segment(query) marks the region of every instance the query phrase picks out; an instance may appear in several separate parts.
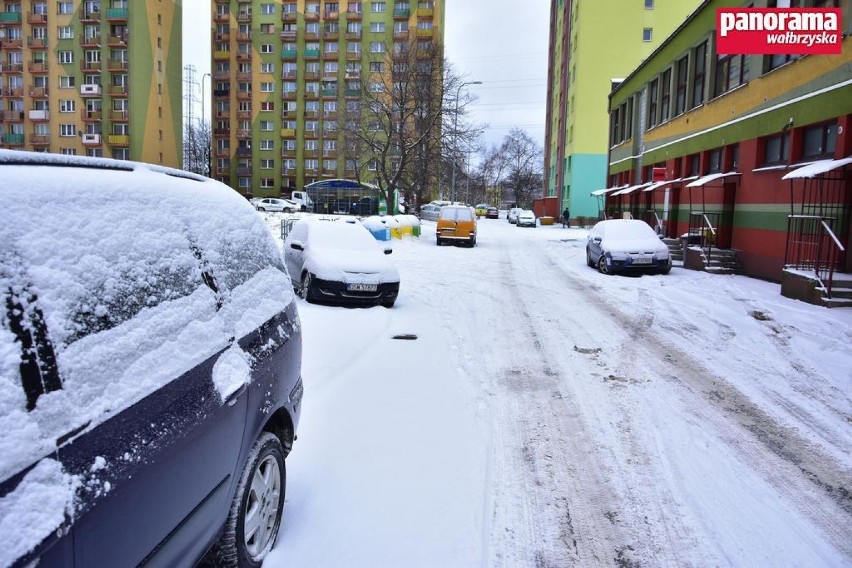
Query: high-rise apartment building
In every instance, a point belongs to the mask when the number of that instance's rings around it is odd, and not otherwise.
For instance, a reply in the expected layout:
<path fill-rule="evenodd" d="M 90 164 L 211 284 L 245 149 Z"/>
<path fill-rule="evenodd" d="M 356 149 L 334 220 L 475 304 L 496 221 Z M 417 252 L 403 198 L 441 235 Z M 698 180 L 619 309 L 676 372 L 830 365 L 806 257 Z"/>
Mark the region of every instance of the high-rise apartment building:
<path fill-rule="evenodd" d="M 608 97 L 614 81 L 626 77 L 640 62 L 646 58 L 702 3 L 698 0 L 551 0 L 551 8 L 544 192 L 547 213 L 558 216 L 568 206 L 572 217 L 597 217 L 599 204 L 590 192 L 606 186 L 608 137 Z"/>
<path fill-rule="evenodd" d="M 307 0 L 216 0 L 213 4 L 212 57 L 213 176 L 246 195 L 276 196 L 324 179 L 368 179 L 369 170 L 359 177 L 358 169 L 370 167 L 345 154 L 342 125 L 360 112 L 362 88 L 370 85 L 370 78 L 388 72 L 388 55 L 414 40 L 425 45 L 443 43 L 443 0 L 351 1 Z"/>
<path fill-rule="evenodd" d="M 181 164 L 182 130 L 181 124 L 182 78 L 181 0 L 5 0 L 0 6 L 0 133 L 0 147 L 4 148 L 129 159 L 177 167 Z"/>

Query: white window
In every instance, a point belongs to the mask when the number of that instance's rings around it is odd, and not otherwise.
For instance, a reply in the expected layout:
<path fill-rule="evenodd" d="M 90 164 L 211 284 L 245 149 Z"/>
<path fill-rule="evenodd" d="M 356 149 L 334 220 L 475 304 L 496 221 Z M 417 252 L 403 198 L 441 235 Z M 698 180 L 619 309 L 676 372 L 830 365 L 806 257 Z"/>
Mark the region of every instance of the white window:
<path fill-rule="evenodd" d="M 58 56 L 60 64 L 74 64 L 74 51 L 68 51 L 64 50 L 62 51 L 58 51 Z"/>
<path fill-rule="evenodd" d="M 383 33 L 385 30 L 385 23 L 383 22 L 371 22 L 370 27 L 370 31 L 372 32 L 379 33 Z"/>
<path fill-rule="evenodd" d="M 74 30 L 73 26 L 59 26 L 57 29 L 58 33 L 57 37 L 61 40 L 62 39 L 74 39 Z"/>
<path fill-rule="evenodd" d="M 318 160 L 316 159 L 307 159 L 304 161 L 305 165 L 305 169 L 308 171 L 316 171 L 318 167 Z"/>
<path fill-rule="evenodd" d="M 77 155 L 77 150 L 74 148 L 61 148 L 59 152 L 63 155 Z"/>
<path fill-rule="evenodd" d="M 275 14 L 275 5 L 271 3 L 262 3 L 260 6 L 260 13 L 266 15 Z"/>
<path fill-rule="evenodd" d="M 275 163 L 276 162 L 272 159 L 261 159 L 260 162 L 260 169 L 268 170 L 270 169 L 274 169 Z"/>
<path fill-rule="evenodd" d="M 75 76 L 59 76 L 59 88 L 75 88 Z"/>
<path fill-rule="evenodd" d="M 274 140 L 268 139 L 264 139 L 260 140 L 260 149 L 263 150 L 274 150 L 275 147 Z"/>
<path fill-rule="evenodd" d="M 260 85 L 260 91 L 269 93 L 274 92 L 274 82 L 261 82 Z"/>
<path fill-rule="evenodd" d="M 274 186 L 274 180 L 271 178 L 261 178 L 260 183 L 261 188 L 267 189 L 275 187 Z"/>
<path fill-rule="evenodd" d="M 275 124 L 271 121 L 260 121 L 260 130 L 263 131 L 273 131 L 274 125 Z"/>
<path fill-rule="evenodd" d="M 263 112 L 272 111 L 276 110 L 275 109 L 275 103 L 272 101 L 262 101 L 260 110 Z"/>
<path fill-rule="evenodd" d="M 251 178 L 245 177 L 241 177 L 239 178 L 238 179 L 238 184 L 239 188 L 243 189 L 250 188 L 251 186 Z"/>
<path fill-rule="evenodd" d="M 74 8 L 72 1 L 61 1 L 57 3 L 57 14 L 73 14 Z"/>
<path fill-rule="evenodd" d="M 261 63 L 261 72 L 263 73 L 270 74 L 274 73 L 274 63 Z"/>
<path fill-rule="evenodd" d="M 370 47 L 370 52 L 373 53 L 384 53 L 385 51 L 385 44 L 382 42 L 371 42 Z"/>
<path fill-rule="evenodd" d="M 77 133 L 77 129 L 75 124 L 60 124 L 60 137 L 74 137 Z"/>
<path fill-rule="evenodd" d="M 75 100 L 60 100 L 60 112 L 67 113 L 71 113 L 75 112 L 76 108 L 76 104 Z"/>
<path fill-rule="evenodd" d="M 268 54 L 273 53 L 273 44 L 261 44 L 260 47 L 260 52 L 264 54 Z"/>
<path fill-rule="evenodd" d="M 371 12 L 376 13 L 382 13 L 386 12 L 386 3 L 384 2 L 371 2 Z"/>

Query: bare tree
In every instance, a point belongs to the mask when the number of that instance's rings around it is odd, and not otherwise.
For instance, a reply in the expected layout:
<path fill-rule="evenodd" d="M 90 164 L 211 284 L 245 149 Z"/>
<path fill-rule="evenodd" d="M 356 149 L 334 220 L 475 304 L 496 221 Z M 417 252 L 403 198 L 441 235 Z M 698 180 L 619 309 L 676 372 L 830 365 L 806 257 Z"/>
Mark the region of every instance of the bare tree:
<path fill-rule="evenodd" d="M 209 122 L 201 120 L 191 124 L 186 124 L 184 138 L 184 169 L 188 171 L 209 177 L 212 170 L 212 130 Z"/>
<path fill-rule="evenodd" d="M 492 146 L 491 148 L 484 150 L 482 159 L 479 166 L 478 173 L 482 180 L 485 187 L 485 202 L 496 206 L 500 206 L 501 198 L 501 190 L 508 164 L 505 156 L 498 147 Z"/>
<path fill-rule="evenodd" d="M 542 156 L 543 152 L 540 146 L 524 131 L 518 128 L 513 128 L 506 136 L 501 146 L 501 151 L 506 161 L 506 183 L 511 190 L 516 204 L 520 207 L 531 207 L 533 199 L 540 193 L 543 174 Z"/>

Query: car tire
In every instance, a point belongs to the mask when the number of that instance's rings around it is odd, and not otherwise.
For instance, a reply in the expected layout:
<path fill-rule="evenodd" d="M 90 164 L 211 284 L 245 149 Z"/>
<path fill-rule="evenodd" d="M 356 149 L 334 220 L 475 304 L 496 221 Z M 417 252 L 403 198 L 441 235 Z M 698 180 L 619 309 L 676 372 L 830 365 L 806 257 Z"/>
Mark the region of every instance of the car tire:
<path fill-rule="evenodd" d="M 253 446 L 240 479 L 222 535 L 208 557 L 214 566 L 235 566 L 241 568 L 261 568 L 264 559 L 275 543 L 282 520 L 286 485 L 286 472 L 283 446 L 278 438 L 269 432 L 263 432 Z M 250 535 L 245 534 L 247 525 L 255 527 Z"/>
<path fill-rule="evenodd" d="M 442 246 L 444 243 L 442 239 L 438 237 L 436 240 L 437 244 L 437 246 Z"/>
<path fill-rule="evenodd" d="M 263 207 L 258 207 L 257 210 L 261 212 L 265 212 L 267 210 Z"/>
<path fill-rule="evenodd" d="M 302 278 L 299 293 L 300 297 L 310 303 L 314 303 L 315 291 L 315 286 L 311 272 L 306 272 Z"/>
<path fill-rule="evenodd" d="M 670 263 L 668 266 L 660 270 L 660 274 L 665 275 L 669 274 L 671 272 L 672 266 Z"/>
<path fill-rule="evenodd" d="M 382 302 L 381 303 L 382 306 L 389 309 L 393 307 L 395 303 L 395 299 L 391 300 L 387 300 Z"/>
<path fill-rule="evenodd" d="M 603 274 L 613 275 L 615 273 L 607 267 L 606 260 L 605 256 L 601 255 L 597 263 L 598 270 Z"/>

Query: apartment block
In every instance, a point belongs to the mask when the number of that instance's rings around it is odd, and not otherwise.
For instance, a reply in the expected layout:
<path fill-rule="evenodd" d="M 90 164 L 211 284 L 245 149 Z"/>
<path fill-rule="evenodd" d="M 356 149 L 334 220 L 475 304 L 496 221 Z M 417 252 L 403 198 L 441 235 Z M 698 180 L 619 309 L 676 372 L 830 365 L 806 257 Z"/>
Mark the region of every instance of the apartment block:
<path fill-rule="evenodd" d="M 126 159 L 180 167 L 182 150 L 182 69 L 181 0 L 6 0 L 0 7 L 0 134 L 0 148 Z"/>
<path fill-rule="evenodd" d="M 358 172 L 360 161 L 346 156 L 341 128 L 345 121 L 359 118 L 362 89 L 372 76 L 387 72 L 388 54 L 414 40 L 425 45 L 443 43 L 443 1 L 345 1 L 309 0 L 286 1 L 254 0 L 214 0 L 212 7 L 212 58 L 213 176 L 244 194 L 256 196 L 279 196 L 317 181 L 339 178 L 369 180 L 369 171 Z"/>
<path fill-rule="evenodd" d="M 544 207 L 547 214 L 558 217 L 567 206 L 570 210 L 572 218 L 597 216 L 597 203 L 589 192 L 605 187 L 607 170 L 608 130 L 608 96 L 613 84 L 625 77 L 644 59 L 648 57 L 702 2 L 695 0 L 551 0 L 548 91 L 545 154 Z"/>

